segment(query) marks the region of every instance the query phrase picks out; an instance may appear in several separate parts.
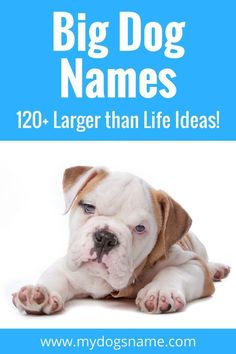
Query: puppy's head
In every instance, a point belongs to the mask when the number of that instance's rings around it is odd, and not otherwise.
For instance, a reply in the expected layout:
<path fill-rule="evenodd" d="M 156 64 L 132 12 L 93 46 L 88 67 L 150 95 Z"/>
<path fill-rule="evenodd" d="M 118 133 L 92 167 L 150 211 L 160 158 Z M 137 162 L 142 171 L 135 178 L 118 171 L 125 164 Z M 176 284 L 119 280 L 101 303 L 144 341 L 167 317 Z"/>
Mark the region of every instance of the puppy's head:
<path fill-rule="evenodd" d="M 189 229 L 191 220 L 183 208 L 165 193 L 151 189 L 149 185 L 139 178 L 127 173 L 109 172 L 102 168 L 80 167 L 68 168 L 64 174 L 63 185 L 66 207 L 66 213 L 70 210 L 70 239 L 67 259 L 69 268 L 75 271 L 82 267 L 92 275 L 103 278 L 113 289 L 118 290 L 122 289 L 129 285 L 135 273 L 149 262 L 150 266 L 166 254 L 170 246 L 179 240 Z"/>

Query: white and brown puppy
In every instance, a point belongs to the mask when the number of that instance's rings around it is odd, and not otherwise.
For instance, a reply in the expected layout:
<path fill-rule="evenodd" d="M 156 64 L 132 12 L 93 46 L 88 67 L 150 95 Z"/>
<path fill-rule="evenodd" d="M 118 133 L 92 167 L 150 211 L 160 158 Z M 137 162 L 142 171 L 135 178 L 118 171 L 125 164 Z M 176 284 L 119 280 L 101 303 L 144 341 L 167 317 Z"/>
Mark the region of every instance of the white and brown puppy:
<path fill-rule="evenodd" d="M 229 267 L 221 264 L 208 262 L 206 250 L 200 241 L 189 230 L 192 221 L 186 211 L 165 192 L 152 189 L 147 183 L 135 176 L 125 173 L 111 173 L 101 168 L 79 167 L 73 167 L 66 170 L 64 174 L 63 184 L 66 206 L 66 213 L 70 211 L 70 237 L 68 250 L 65 257 L 55 262 L 41 277 L 36 286 L 26 286 L 13 295 L 13 302 L 17 308 L 31 314 L 51 314 L 61 310 L 65 302 L 73 298 L 82 298 L 86 297 L 103 298 L 108 296 L 136 298 L 135 302 L 141 311 L 152 313 L 174 312 L 182 309 L 188 301 L 211 295 L 214 291 L 213 280 L 219 280 L 227 276 L 229 272 Z"/>

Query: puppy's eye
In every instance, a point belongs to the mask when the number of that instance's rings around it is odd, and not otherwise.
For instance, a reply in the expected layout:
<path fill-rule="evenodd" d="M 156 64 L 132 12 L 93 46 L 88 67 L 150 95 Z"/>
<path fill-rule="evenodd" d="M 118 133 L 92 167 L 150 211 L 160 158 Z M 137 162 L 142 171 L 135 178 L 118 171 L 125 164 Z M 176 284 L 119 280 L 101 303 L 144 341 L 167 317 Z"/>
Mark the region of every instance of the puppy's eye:
<path fill-rule="evenodd" d="M 140 224 L 135 227 L 135 231 L 140 234 L 144 232 L 145 230 L 145 226 L 141 224 Z"/>
<path fill-rule="evenodd" d="M 94 214 L 96 209 L 96 207 L 94 205 L 86 203 L 80 203 L 81 206 L 85 214 Z"/>

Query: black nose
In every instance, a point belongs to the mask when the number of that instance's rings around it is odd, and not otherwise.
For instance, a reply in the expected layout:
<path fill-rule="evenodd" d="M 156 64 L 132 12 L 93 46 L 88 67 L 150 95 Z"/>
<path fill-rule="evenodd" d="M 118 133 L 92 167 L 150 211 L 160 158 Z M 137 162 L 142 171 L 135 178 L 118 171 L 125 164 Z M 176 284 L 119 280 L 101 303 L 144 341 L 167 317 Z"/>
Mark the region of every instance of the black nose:
<path fill-rule="evenodd" d="M 94 244 L 97 255 L 98 262 L 101 262 L 102 257 L 104 254 L 108 254 L 114 247 L 118 246 L 119 242 L 117 236 L 114 234 L 106 230 L 102 229 L 101 230 L 97 230 L 93 235 Z"/>

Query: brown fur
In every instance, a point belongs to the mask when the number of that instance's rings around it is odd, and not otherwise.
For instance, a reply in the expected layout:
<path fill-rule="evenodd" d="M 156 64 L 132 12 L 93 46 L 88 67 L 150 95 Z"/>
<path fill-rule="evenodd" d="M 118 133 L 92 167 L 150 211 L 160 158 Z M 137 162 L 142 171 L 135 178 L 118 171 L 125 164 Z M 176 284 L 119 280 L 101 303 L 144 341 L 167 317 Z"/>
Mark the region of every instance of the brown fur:
<path fill-rule="evenodd" d="M 74 205 L 78 205 L 76 204 L 81 200 L 83 200 L 85 196 L 95 188 L 108 174 L 105 170 L 100 170 L 102 171 L 97 172 L 97 174 L 91 177 L 93 178 L 89 179 L 85 186 L 79 192 L 75 200 Z"/>
<path fill-rule="evenodd" d="M 190 251 L 194 252 L 194 247 L 190 237 L 188 234 L 184 235 L 177 243 L 184 251 Z"/>
<path fill-rule="evenodd" d="M 72 205 L 76 205 L 79 200 L 82 200 L 85 195 L 95 188 L 100 181 L 105 178 L 108 174 L 105 170 L 97 170 L 99 171 L 94 171 L 94 172 L 88 179 L 85 183 L 85 184 L 78 192 L 78 194 L 75 199 Z M 82 175 L 89 171 L 92 167 L 84 166 L 78 166 L 70 168 L 69 168 L 65 170 L 63 178 L 63 188 L 64 192 L 67 192 L 77 181 Z"/>
<path fill-rule="evenodd" d="M 162 191 L 157 191 L 152 189 L 151 193 L 158 226 L 158 235 L 156 244 L 148 257 L 148 263 L 151 265 L 155 264 L 162 256 L 166 257 L 168 251 L 170 247 L 182 238 L 188 231 L 192 223 L 191 219 L 187 213 L 177 202 L 172 199 L 169 195 Z"/>
<path fill-rule="evenodd" d="M 63 191 L 66 192 L 72 187 L 79 178 L 80 177 L 89 170 L 92 168 L 88 166 L 74 166 L 76 167 L 72 167 L 65 170 L 63 178 Z"/>

